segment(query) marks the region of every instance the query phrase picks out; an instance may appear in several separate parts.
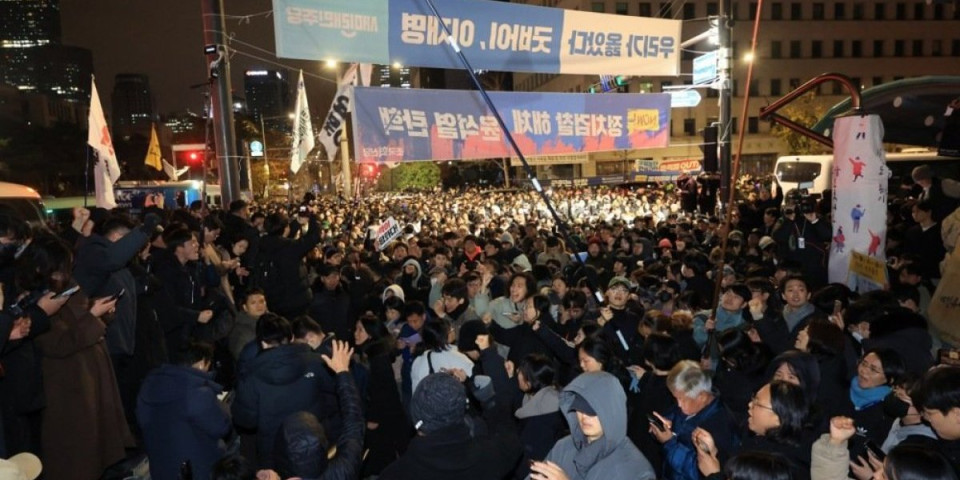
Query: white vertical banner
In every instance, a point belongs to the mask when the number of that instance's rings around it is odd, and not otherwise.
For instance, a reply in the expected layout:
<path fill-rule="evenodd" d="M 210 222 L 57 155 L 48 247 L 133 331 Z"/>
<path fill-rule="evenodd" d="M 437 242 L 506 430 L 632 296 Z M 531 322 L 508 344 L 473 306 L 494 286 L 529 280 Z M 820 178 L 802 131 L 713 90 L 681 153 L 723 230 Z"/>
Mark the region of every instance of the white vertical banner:
<path fill-rule="evenodd" d="M 293 137 L 290 168 L 293 173 L 297 173 L 309 153 L 315 146 L 315 141 L 305 88 L 302 70 L 299 75 L 295 108 L 295 116 L 293 128 Z"/>
<path fill-rule="evenodd" d="M 886 166 L 885 155 L 882 144 L 883 126 L 878 115 L 855 115 L 836 119 L 833 127 L 834 154 L 832 174 L 832 239 L 830 247 L 829 281 L 846 284 L 852 288 L 864 291 L 882 288 L 885 281 L 885 243 L 889 171 Z M 854 257 L 853 251 L 862 254 Z"/>
<path fill-rule="evenodd" d="M 369 83 L 370 70 L 366 70 L 364 66 L 373 67 L 369 64 L 355 64 L 348 65 L 343 75 L 339 78 L 337 91 L 327 116 L 321 129 L 317 136 L 327 153 L 327 160 L 331 162 L 339 149 L 343 125 L 347 114 L 352 112 L 352 106 L 353 86 L 357 84 L 358 76 L 362 79 L 366 75 L 366 82 Z"/>
<path fill-rule="evenodd" d="M 109 129 L 107 125 L 95 83 L 95 79 L 91 76 L 91 100 L 88 118 L 88 144 L 95 152 L 97 159 L 94 170 L 96 204 L 97 208 L 114 209 L 117 205 L 112 185 L 118 180 L 121 172 L 112 143 Z"/>

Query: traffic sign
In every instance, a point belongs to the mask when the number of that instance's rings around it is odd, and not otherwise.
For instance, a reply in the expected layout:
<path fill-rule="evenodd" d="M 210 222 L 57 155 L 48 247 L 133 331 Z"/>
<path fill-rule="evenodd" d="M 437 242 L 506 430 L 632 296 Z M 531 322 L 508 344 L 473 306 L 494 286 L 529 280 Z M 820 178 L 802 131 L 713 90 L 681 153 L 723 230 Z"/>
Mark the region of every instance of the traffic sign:
<path fill-rule="evenodd" d="M 264 156 L 264 147 L 262 142 L 255 140 L 251 141 L 249 146 L 250 148 L 250 157 L 260 157 Z"/>
<path fill-rule="evenodd" d="M 693 63 L 693 84 L 704 84 L 713 83 L 718 75 L 717 58 L 717 52 L 713 51 L 694 58 Z"/>
<path fill-rule="evenodd" d="M 698 91 L 690 89 L 692 90 L 673 90 L 666 92 L 671 95 L 671 108 L 679 108 L 696 107 L 700 102 L 702 98 Z"/>

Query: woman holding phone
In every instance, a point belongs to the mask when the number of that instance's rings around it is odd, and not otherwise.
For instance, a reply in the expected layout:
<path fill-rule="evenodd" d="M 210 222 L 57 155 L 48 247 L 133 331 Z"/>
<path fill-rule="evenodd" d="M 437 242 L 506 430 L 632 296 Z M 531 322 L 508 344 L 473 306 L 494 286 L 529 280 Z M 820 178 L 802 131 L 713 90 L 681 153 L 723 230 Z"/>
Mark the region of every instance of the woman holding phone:
<path fill-rule="evenodd" d="M 97 480 L 107 467 L 125 458 L 125 448 L 135 446 L 126 422 L 114 373 L 104 339 L 106 328 L 104 317 L 114 311 L 117 299 L 110 297 L 90 300 L 82 290 L 73 294 L 62 309 L 50 317 L 50 329 L 36 338 L 42 358 L 46 407 L 43 413 L 41 438 L 44 461 L 44 478 L 51 480 Z M 45 290 L 62 292 L 72 283 L 73 256 L 69 247 L 56 237 L 41 235 L 33 240 L 17 262 L 17 283 L 24 291 Z"/>

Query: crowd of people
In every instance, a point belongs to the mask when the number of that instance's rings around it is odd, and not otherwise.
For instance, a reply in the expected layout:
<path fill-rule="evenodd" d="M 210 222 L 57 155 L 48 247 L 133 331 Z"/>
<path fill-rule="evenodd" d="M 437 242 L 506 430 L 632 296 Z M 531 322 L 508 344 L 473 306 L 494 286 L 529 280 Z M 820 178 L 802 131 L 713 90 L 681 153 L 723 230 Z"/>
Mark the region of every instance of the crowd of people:
<path fill-rule="evenodd" d="M 308 195 L 297 205 L 234 203 L 222 211 L 197 204 L 178 210 L 147 209 L 137 213 L 76 208 L 71 225 L 32 228 L 13 217 L 0 215 L 0 416 L 0 458 L 31 452 L 40 458 L 45 480 L 125 478 L 146 464 L 153 479 L 606 479 L 956 479 L 960 466 L 960 367 L 939 364 L 934 352 L 952 347 L 930 329 L 925 315 L 948 250 L 940 234 L 951 192 L 922 168 L 914 172 L 918 190 L 890 203 L 887 245 L 891 283 L 885 290 L 859 293 L 827 280 L 831 235 L 828 202 L 786 194 L 762 182 L 749 182 L 728 220 L 690 198 L 691 188 L 684 178 L 676 188 L 574 188 L 549 191 L 557 218 L 532 190 L 442 191 L 364 196 L 360 201 Z M 403 228 L 399 237 L 378 239 L 379 227 L 391 217 Z"/>

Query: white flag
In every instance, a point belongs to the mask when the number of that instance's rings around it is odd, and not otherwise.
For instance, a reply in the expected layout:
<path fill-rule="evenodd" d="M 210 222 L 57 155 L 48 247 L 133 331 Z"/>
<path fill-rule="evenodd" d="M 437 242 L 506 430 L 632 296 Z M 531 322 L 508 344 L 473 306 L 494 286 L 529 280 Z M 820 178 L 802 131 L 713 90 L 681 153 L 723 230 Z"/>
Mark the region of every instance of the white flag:
<path fill-rule="evenodd" d="M 92 78 L 91 101 L 88 119 L 88 145 L 95 150 L 97 160 L 94 171 L 96 199 L 96 207 L 111 209 L 116 207 L 113 185 L 119 178 L 121 171 L 113 147 L 109 129 L 107 125 L 93 76 Z"/>
<path fill-rule="evenodd" d="M 299 170 L 306 157 L 315 146 L 314 132 L 313 131 L 302 72 L 301 69 L 299 77 L 297 89 L 297 96 L 295 110 L 296 114 L 293 127 L 293 137 L 291 157 L 291 170 L 294 174 Z"/>
<path fill-rule="evenodd" d="M 327 116 L 318 134 L 318 138 L 326 150 L 328 161 L 332 161 L 339 149 L 341 136 L 346 114 L 352 111 L 352 102 L 353 86 L 357 84 L 358 74 L 365 85 L 369 83 L 371 69 L 365 68 L 371 64 L 358 64 L 354 63 L 349 66 L 339 80 L 337 91 Z"/>
<path fill-rule="evenodd" d="M 161 159 L 163 170 L 167 175 L 170 181 L 177 181 L 180 176 L 187 172 L 191 167 L 189 166 L 184 167 L 178 170 L 171 164 L 164 159 Z"/>

